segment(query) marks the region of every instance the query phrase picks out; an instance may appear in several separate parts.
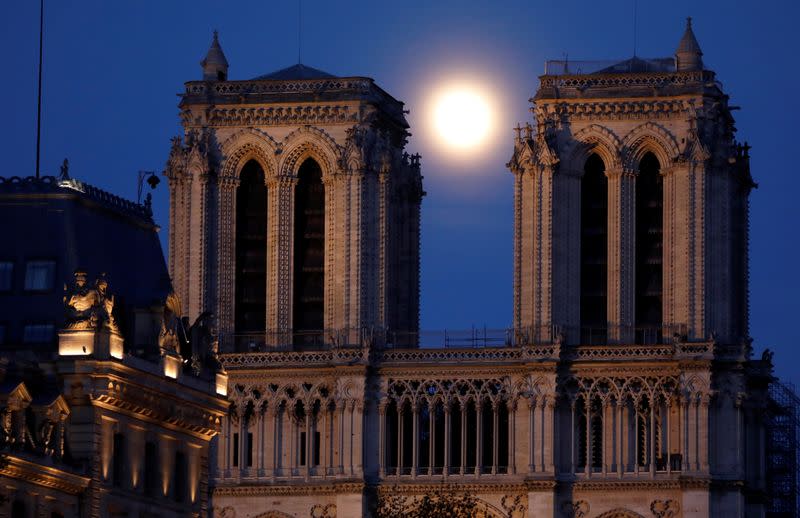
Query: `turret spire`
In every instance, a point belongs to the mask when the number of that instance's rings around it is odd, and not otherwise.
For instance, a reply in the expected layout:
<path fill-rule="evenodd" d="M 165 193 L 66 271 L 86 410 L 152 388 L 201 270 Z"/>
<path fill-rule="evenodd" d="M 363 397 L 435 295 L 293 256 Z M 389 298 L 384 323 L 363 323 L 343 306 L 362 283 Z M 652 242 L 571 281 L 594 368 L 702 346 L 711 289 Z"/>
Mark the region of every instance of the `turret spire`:
<path fill-rule="evenodd" d="M 213 33 L 213 41 L 206 56 L 200 63 L 203 68 L 203 79 L 207 81 L 223 81 L 227 80 L 228 64 L 218 39 L 218 33 L 215 29 Z"/>
<path fill-rule="evenodd" d="M 703 70 L 702 56 L 703 55 L 698 42 L 692 29 L 692 18 L 688 17 L 685 31 L 680 41 L 675 54 L 676 66 L 677 71 Z"/>

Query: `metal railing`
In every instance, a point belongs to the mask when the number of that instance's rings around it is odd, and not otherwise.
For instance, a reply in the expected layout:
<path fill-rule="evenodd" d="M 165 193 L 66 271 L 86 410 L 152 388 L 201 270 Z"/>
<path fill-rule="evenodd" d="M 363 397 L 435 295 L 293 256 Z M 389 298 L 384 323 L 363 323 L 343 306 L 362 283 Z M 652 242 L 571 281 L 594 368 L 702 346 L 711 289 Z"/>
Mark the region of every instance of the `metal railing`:
<path fill-rule="evenodd" d="M 411 331 L 386 330 L 373 328 L 310 330 L 279 330 L 260 333 L 220 334 L 220 347 L 223 352 L 317 351 L 346 348 L 377 348 L 381 349 L 442 348 L 450 349 L 495 348 L 559 344 L 581 346 L 624 344 L 629 345 L 647 345 L 668 344 L 676 341 L 685 341 L 688 327 L 684 324 L 645 327 L 637 326 L 579 327 L 567 327 L 555 325 L 530 326 L 515 328 L 482 328 Z"/>
<path fill-rule="evenodd" d="M 549 60 L 545 62 L 545 75 L 563 75 L 608 74 L 639 72 L 675 72 L 676 68 L 674 58 L 645 58 L 636 57 L 627 59 L 611 60 Z"/>

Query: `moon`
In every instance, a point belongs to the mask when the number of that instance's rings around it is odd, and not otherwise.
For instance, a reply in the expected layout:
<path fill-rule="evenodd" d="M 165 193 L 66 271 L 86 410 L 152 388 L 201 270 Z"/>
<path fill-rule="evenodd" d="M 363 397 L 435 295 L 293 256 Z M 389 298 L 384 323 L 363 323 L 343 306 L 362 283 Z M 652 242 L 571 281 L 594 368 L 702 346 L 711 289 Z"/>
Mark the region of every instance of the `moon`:
<path fill-rule="evenodd" d="M 436 134 L 444 145 L 454 151 L 468 151 L 478 149 L 489 137 L 492 127 L 492 109 L 487 96 L 473 87 L 456 85 L 444 88 L 434 100 L 433 121 Z"/>

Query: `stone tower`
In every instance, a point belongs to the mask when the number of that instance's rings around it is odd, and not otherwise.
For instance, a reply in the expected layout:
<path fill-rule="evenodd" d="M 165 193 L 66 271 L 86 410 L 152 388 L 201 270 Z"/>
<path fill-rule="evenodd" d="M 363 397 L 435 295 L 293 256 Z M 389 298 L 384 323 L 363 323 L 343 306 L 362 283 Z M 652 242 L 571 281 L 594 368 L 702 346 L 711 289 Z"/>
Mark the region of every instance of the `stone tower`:
<path fill-rule="evenodd" d="M 515 175 L 514 326 L 539 334 L 562 333 L 569 344 L 652 342 L 678 335 L 693 340 L 714 339 L 730 344 L 740 344 L 748 338 L 748 196 L 753 184 L 749 171 L 748 149 L 734 140 L 735 126 L 728 98 L 712 71 L 703 68 L 702 54 L 689 21 L 674 58 L 647 60 L 636 57 L 610 66 L 587 63 L 550 62 L 532 106 L 536 127 L 518 128 L 511 168 Z"/>
<path fill-rule="evenodd" d="M 530 506 L 551 517 L 554 509 L 579 509 L 587 516 L 758 516 L 763 510 L 765 481 L 763 412 L 771 364 L 769 355 L 753 360 L 748 325 L 748 197 L 754 185 L 749 169 L 749 147 L 736 142 L 732 105 L 713 72 L 705 68 L 690 19 L 673 58 L 645 59 L 636 57 L 620 62 L 549 62 L 532 103 L 534 125 L 518 126 L 510 168 L 515 178 L 514 335 L 535 344 L 558 343 L 559 364 L 553 373 L 556 387 L 555 424 L 543 434 L 556 453 L 556 476 L 561 488 L 531 495 Z"/>
<path fill-rule="evenodd" d="M 228 81 L 228 64 L 216 35 L 203 62 L 203 80 L 188 82 L 180 103 L 184 136 L 174 139 L 166 171 L 170 186 L 169 267 L 175 289 L 190 320 L 208 310 L 216 315 L 223 350 L 290 344 L 330 343 L 353 344 L 385 336 L 385 331 L 415 332 L 418 326 L 419 296 L 419 211 L 422 192 L 419 158 L 403 152 L 409 132 L 402 104 L 366 77 L 338 77 L 300 64 L 246 81 Z"/>

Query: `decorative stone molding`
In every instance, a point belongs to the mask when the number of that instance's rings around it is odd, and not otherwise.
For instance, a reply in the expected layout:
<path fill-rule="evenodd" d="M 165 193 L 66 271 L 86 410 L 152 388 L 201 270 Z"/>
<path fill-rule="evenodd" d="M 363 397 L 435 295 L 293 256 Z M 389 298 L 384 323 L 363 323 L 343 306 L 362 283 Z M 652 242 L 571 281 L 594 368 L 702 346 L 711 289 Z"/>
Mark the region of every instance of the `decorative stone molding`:
<path fill-rule="evenodd" d="M 350 124 L 359 120 L 359 114 L 347 105 L 298 105 L 292 106 L 232 107 L 234 108 L 216 107 L 210 110 L 207 117 L 207 125 L 214 127 L 237 126 L 275 126 L 329 124 Z"/>

